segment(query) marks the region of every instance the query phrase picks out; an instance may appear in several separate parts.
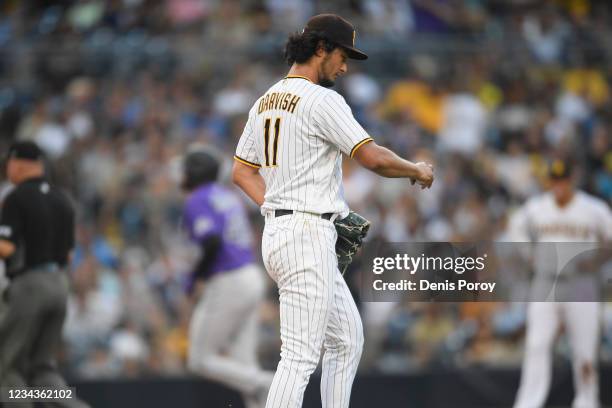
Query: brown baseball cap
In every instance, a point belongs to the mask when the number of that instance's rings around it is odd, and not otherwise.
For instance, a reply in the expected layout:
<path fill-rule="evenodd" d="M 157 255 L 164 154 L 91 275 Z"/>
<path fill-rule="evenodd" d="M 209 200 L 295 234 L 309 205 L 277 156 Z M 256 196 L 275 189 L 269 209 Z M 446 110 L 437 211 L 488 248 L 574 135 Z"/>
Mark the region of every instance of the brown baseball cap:
<path fill-rule="evenodd" d="M 322 14 L 311 17 L 308 21 L 303 32 L 316 31 L 321 33 L 331 41 L 337 44 L 346 50 L 349 58 L 359 60 L 364 60 L 368 58 L 366 54 L 355 48 L 356 31 L 354 26 L 349 22 L 343 18 L 335 14 Z"/>

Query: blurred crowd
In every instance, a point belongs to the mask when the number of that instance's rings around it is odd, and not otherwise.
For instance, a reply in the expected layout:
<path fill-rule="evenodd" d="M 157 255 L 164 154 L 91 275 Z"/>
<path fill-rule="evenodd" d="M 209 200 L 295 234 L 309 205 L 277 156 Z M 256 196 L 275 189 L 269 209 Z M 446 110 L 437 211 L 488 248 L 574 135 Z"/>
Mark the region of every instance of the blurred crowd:
<path fill-rule="evenodd" d="M 185 293 L 185 283 L 195 255 L 181 231 L 182 194 L 179 188 L 181 154 L 193 143 L 214 145 L 227 154 L 223 179 L 227 182 L 231 157 L 248 111 L 256 98 L 287 71 L 280 52 L 288 32 L 297 31 L 310 14 L 334 11 L 356 22 L 359 31 L 357 42 L 372 56 L 366 63 L 350 63 L 348 74 L 337 83 L 356 116 L 376 141 L 415 161 L 425 160 L 435 164 L 436 180 L 431 190 L 420 191 L 401 180 L 381 180 L 349 160 L 344 162 L 345 196 L 351 207 L 373 221 L 372 238 L 390 242 L 427 241 L 477 241 L 503 239 L 508 218 L 521 202 L 545 189 L 545 162 L 553 156 L 570 156 L 578 165 L 578 187 L 612 203 L 612 42 L 612 9 L 606 1 L 584 0 L 535 1 L 523 0 L 359 0 L 326 2 L 291 0 L 228 1 L 212 0 L 81 0 L 77 1 L 10 1 L 0 4 L 0 142 L 3 148 L 13 140 L 35 140 L 47 151 L 52 179 L 70 191 L 79 210 L 78 242 L 71 271 L 73 287 L 66 327 L 63 363 L 76 376 L 84 378 L 183 374 L 190 312 L 194 302 Z M 362 303 L 367 342 L 362 369 L 395 372 L 473 364 L 520 365 L 525 321 L 524 305 L 499 303 Z M 269 280 L 269 301 L 261 308 L 261 355 L 264 366 L 275 367 L 279 349 L 277 293 Z M 612 362 L 612 306 L 606 303 L 601 359 Z M 258 209 L 244 198 L 259 237 L 263 222 Z M 358 268 L 348 273 L 358 293 Z M 567 343 L 559 343 L 559 356 L 567 356 Z"/>

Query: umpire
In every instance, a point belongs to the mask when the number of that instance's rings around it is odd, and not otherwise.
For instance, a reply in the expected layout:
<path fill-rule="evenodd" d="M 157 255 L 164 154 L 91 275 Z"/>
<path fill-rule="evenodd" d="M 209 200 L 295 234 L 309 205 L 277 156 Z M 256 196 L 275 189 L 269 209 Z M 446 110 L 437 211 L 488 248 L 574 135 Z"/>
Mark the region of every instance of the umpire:
<path fill-rule="evenodd" d="M 0 317 L 0 384 L 3 388 L 4 406 L 8 407 L 14 405 L 7 402 L 8 389 L 22 389 L 26 387 L 43 387 L 49 389 L 56 389 L 68 387 L 56 369 L 55 355 L 60 345 L 62 328 L 65 319 L 68 290 L 68 282 L 65 270 L 74 241 L 75 212 L 67 196 L 46 181 L 44 174 L 43 153 L 34 142 L 16 142 L 9 148 L 6 166 L 7 178 L 15 187 L 4 200 L 0 221 L 0 258 L 5 259 L 10 284 L 4 295 L 6 313 Z M 42 406 L 65 407 L 88 407 L 73 394 L 71 398 L 42 403 Z M 18 402 L 15 407 L 33 407 L 32 403 Z"/>

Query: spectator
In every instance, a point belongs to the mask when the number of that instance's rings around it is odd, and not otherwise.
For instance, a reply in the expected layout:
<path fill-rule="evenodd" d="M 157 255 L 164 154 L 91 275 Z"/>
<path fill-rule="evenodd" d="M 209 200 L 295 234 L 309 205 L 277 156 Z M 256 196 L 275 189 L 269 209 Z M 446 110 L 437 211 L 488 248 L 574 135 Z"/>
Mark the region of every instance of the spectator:
<path fill-rule="evenodd" d="M 570 29 L 565 21 L 562 20 L 557 9 L 550 4 L 546 4 L 534 15 L 528 15 L 525 19 L 523 25 L 523 34 L 529 48 L 539 62 L 549 64 L 560 63 L 564 53 L 566 44 L 570 35 Z"/>

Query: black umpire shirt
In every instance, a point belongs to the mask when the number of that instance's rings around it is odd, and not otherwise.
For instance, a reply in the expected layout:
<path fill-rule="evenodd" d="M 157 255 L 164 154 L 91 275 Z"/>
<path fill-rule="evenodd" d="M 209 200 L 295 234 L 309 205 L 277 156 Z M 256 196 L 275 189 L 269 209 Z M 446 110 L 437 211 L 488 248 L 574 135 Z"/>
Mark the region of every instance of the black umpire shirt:
<path fill-rule="evenodd" d="M 75 239 L 74 235 L 75 213 L 70 201 L 62 191 L 52 185 L 43 178 L 31 178 L 21 183 L 8 195 L 4 201 L 0 218 L 0 239 L 10 240 L 16 246 L 16 251 L 7 261 L 8 276 L 13 277 L 26 270 L 48 263 L 55 263 L 59 266 L 65 266 L 68 261 L 69 252 L 73 248 Z"/>

